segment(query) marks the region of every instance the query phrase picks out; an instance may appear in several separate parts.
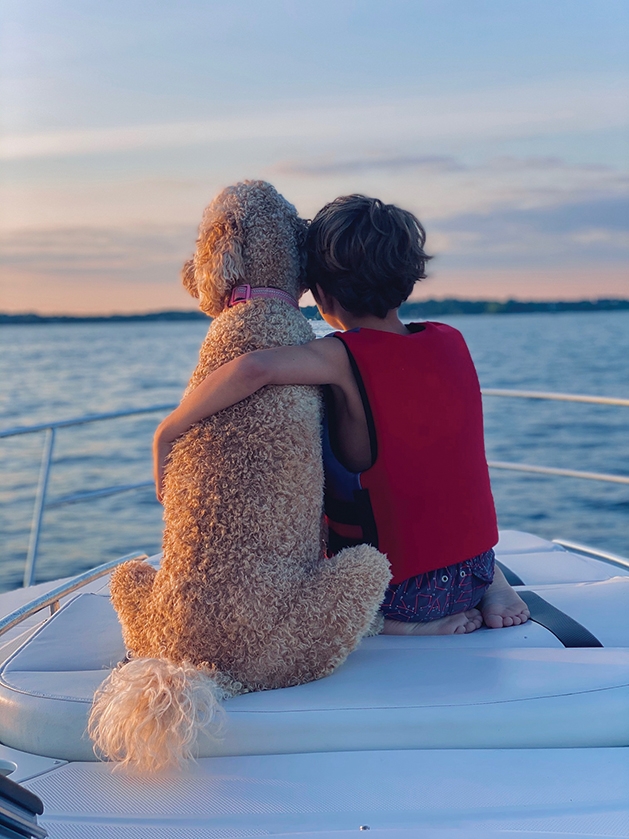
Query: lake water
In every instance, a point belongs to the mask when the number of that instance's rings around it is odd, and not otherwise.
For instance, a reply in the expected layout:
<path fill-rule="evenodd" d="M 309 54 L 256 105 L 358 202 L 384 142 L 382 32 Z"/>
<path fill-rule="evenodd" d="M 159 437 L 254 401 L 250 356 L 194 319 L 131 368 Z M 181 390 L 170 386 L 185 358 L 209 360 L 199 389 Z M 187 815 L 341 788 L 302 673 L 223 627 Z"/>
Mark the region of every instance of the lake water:
<path fill-rule="evenodd" d="M 205 322 L 137 323 L 17 325 L 0 327 L 0 429 L 98 413 L 178 402 L 207 328 Z M 629 312 L 457 316 L 442 319 L 464 332 L 484 387 L 557 391 L 629 398 Z M 485 416 L 488 459 L 629 475 L 629 408 L 486 397 Z M 629 486 L 492 470 L 492 481 L 501 527 L 528 530 L 548 538 L 565 537 L 629 556 Z M 161 511 L 151 488 L 46 510 L 36 579 L 43 580 L 71 574 L 136 549 L 155 554 L 161 544 Z M 150 480 L 152 433 L 162 414 L 97 423 L 58 431 L 48 495 L 49 501 L 78 491 Z M 0 440 L 0 591 L 15 587 L 21 580 L 43 441 L 42 434 Z M 314 326 L 321 335 L 325 325 L 318 321 Z"/>

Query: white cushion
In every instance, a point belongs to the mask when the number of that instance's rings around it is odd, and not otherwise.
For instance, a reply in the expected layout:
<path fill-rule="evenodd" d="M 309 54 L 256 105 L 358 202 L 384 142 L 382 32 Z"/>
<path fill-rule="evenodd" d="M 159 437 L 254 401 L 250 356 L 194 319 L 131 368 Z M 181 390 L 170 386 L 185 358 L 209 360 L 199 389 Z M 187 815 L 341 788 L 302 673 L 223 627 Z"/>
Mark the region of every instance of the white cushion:
<path fill-rule="evenodd" d="M 629 572 L 612 565 L 585 556 L 562 550 L 558 551 L 513 553 L 504 556 L 497 552 L 497 558 L 518 575 L 526 586 L 536 586 L 557 583 L 563 584 L 568 583 L 603 581 L 619 576 L 629 577 Z"/>
<path fill-rule="evenodd" d="M 518 553 L 548 551 L 555 549 L 559 550 L 559 547 L 550 541 L 529 533 L 515 530 L 500 530 L 498 543 L 495 547 L 496 554 L 505 555 L 511 553 Z"/>
<path fill-rule="evenodd" d="M 299 687 L 244 695 L 225 702 L 226 717 L 220 739 L 204 735 L 199 744 L 200 756 L 412 748 L 500 748 L 628 745 L 629 741 L 629 649 L 563 649 L 550 633 L 533 624 L 511 629 L 481 630 L 468 636 L 432 638 L 379 637 L 366 640 L 331 677 Z M 125 653 L 118 620 L 107 596 L 83 594 L 68 603 L 0 668 L 0 738 L 4 744 L 24 751 L 69 760 L 95 759 L 85 729 L 93 691 Z M 599 589 L 597 606 L 605 612 L 604 589 Z"/>
<path fill-rule="evenodd" d="M 566 550 L 558 545 L 531 534 L 517 531 L 500 531 L 500 538 L 495 550 L 497 558 L 518 575 L 526 586 L 535 586 L 556 583 L 569 583 L 599 581 L 607 580 L 617 576 L 629 576 L 629 570 L 601 560 Z"/>

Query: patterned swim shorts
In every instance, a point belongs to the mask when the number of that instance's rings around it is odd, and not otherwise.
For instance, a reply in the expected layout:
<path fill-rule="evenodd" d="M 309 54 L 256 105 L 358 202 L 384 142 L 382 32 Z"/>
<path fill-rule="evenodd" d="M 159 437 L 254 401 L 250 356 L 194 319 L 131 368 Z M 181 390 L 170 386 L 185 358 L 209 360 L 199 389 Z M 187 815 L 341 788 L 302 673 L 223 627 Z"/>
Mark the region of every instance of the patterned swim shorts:
<path fill-rule="evenodd" d="M 463 562 L 421 574 L 394 585 L 388 587 L 381 609 L 385 618 L 405 622 L 426 622 L 475 608 L 493 581 L 495 557 L 494 551 L 490 550 Z"/>

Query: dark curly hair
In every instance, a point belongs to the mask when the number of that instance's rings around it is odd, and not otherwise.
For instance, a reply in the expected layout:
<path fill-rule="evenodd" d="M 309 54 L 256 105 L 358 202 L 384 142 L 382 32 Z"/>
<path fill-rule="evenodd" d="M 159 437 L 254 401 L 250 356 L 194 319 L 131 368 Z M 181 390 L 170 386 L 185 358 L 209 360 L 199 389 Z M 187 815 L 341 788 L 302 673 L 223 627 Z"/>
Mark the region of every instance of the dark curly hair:
<path fill-rule="evenodd" d="M 320 210 L 310 224 L 307 241 L 307 283 L 316 298 L 316 284 L 337 300 L 345 310 L 356 316 L 372 315 L 383 318 L 407 299 L 417 281 L 425 278 L 425 264 L 430 257 L 423 251 L 426 235 L 423 226 L 412 213 L 363 195 L 356 194 L 337 198 Z"/>

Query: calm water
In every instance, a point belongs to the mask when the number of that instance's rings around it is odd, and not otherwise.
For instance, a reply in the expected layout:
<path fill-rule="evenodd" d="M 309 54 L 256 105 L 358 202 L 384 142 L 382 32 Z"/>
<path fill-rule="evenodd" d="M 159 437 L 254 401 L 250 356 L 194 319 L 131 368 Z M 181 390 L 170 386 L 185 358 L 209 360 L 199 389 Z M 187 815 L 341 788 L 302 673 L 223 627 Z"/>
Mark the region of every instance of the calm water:
<path fill-rule="evenodd" d="M 96 413 L 178 402 L 194 363 L 207 326 L 200 322 L 160 324 L 100 324 L 8 326 L 0 327 L 0 429 Z M 493 316 L 458 316 L 444 319 L 462 331 L 472 351 L 483 387 L 548 390 L 629 398 L 629 312 L 605 312 Z M 490 398 L 485 401 L 488 458 L 570 468 L 629 475 L 629 408 Z M 533 476 L 494 470 L 492 478 L 501 527 L 525 529 L 549 538 L 561 536 L 629 555 L 629 486 L 554 477 Z M 67 575 L 139 548 L 151 554 L 159 550 L 161 537 L 161 509 L 148 489 L 46 510 L 37 575 L 39 581 Z M 151 476 L 150 448 L 153 429 L 163 414 L 104 422 L 58 432 L 48 496 L 50 501 L 76 491 L 148 480 Z M 21 579 L 43 440 L 40 434 L 0 440 L 0 591 L 17 586 Z"/>

